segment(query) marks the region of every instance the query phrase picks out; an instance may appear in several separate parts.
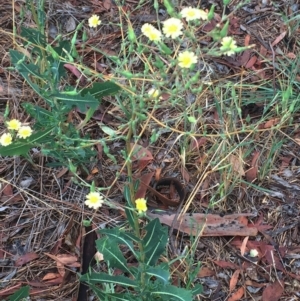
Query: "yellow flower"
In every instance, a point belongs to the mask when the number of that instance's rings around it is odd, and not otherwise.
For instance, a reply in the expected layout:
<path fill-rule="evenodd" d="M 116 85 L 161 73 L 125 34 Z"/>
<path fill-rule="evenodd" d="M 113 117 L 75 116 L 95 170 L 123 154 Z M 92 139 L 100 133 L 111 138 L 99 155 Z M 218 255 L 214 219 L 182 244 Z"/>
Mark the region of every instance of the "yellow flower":
<path fill-rule="evenodd" d="M 18 129 L 18 133 L 17 136 L 21 138 L 25 138 L 24 139 L 29 137 L 30 135 L 31 137 L 32 132 L 32 128 L 31 130 L 30 126 L 22 126 Z"/>
<path fill-rule="evenodd" d="M 12 137 L 10 133 L 4 133 L 0 138 L 0 144 L 3 146 L 7 146 L 11 144 L 12 142 Z"/>
<path fill-rule="evenodd" d="M 88 22 L 90 27 L 95 27 L 95 28 L 99 25 L 101 24 L 101 20 L 100 20 L 99 16 L 96 15 L 92 15 L 88 20 Z"/>
<path fill-rule="evenodd" d="M 90 192 L 86 197 L 85 205 L 89 207 L 90 208 L 97 209 L 102 206 L 102 205 L 104 201 L 103 197 L 97 192 Z"/>
<path fill-rule="evenodd" d="M 190 68 L 192 64 L 198 63 L 197 62 L 197 56 L 192 52 L 188 51 L 184 51 L 178 55 L 178 61 L 179 61 L 178 65 L 183 68 Z"/>
<path fill-rule="evenodd" d="M 10 130 L 17 130 L 21 127 L 21 123 L 20 121 L 16 119 L 13 119 L 7 122 L 7 128 Z"/>
<path fill-rule="evenodd" d="M 140 214 L 147 211 L 147 207 L 146 200 L 144 198 L 140 198 L 135 200 L 136 208 L 137 209 L 139 214 Z"/>
<path fill-rule="evenodd" d="M 224 37 L 221 42 L 222 46 L 221 45 L 220 49 L 223 53 L 224 54 L 229 56 L 235 53 L 234 49 L 235 50 L 237 48 L 236 41 L 234 41 L 232 37 Z"/>
<path fill-rule="evenodd" d="M 162 35 L 160 31 L 150 24 L 147 23 L 143 25 L 141 29 L 142 32 L 149 40 L 154 41 L 160 41 L 161 39 L 161 35 Z"/>
<path fill-rule="evenodd" d="M 149 97 L 153 98 L 157 98 L 159 96 L 160 92 L 158 89 L 152 88 L 150 89 L 149 89 L 148 93 Z M 160 97 L 159 97 L 160 99 L 162 98 Z"/>
<path fill-rule="evenodd" d="M 166 37 L 170 37 L 173 39 L 177 38 L 178 37 L 183 34 L 182 31 L 183 27 L 183 23 L 179 19 L 175 18 L 170 18 L 163 22 L 163 31 L 166 36 Z"/>
<path fill-rule="evenodd" d="M 183 8 L 181 12 L 182 17 L 186 19 L 188 21 L 196 20 L 197 19 L 207 20 L 207 13 L 204 11 L 200 9 L 189 7 L 185 7 L 187 8 Z"/>

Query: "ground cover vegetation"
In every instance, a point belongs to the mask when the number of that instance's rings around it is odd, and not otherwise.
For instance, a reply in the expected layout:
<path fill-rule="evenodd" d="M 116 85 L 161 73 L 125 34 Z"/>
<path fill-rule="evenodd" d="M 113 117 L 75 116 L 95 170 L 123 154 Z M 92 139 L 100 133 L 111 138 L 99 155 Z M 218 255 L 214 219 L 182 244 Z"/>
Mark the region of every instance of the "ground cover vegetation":
<path fill-rule="evenodd" d="M 300 79 L 299 68 L 299 4 L 294 1 L 221 1 L 179 2 L 167 1 L 85 1 L 73 0 L 68 2 L 37 0 L 7 2 L 3 7 L 0 33 L 3 39 L 0 75 L 1 113 L 0 153 L 1 157 L 0 224 L 1 300 L 196 300 L 298 300 L 300 283 L 299 262 L 299 131 L 298 127 Z"/>

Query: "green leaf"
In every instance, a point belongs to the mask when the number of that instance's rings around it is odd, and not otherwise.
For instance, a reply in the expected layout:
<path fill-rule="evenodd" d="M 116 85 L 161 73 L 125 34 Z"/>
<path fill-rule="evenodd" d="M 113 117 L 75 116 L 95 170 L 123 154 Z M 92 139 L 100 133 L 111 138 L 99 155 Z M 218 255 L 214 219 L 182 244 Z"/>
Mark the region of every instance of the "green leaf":
<path fill-rule="evenodd" d="M 192 292 L 183 288 L 179 288 L 175 286 L 171 285 L 165 285 L 167 286 L 157 288 L 157 290 L 156 291 L 151 293 L 151 295 L 155 296 L 157 295 L 162 297 L 166 297 L 169 299 L 174 300 L 187 301 L 191 301 L 193 300 L 192 296 Z"/>
<path fill-rule="evenodd" d="M 203 287 L 202 285 L 198 283 L 199 284 L 195 284 L 194 289 L 193 287 L 192 292 L 193 296 L 203 293 Z"/>
<path fill-rule="evenodd" d="M 164 251 L 166 246 L 168 237 L 167 228 L 162 226 L 160 223 L 159 219 L 155 218 L 157 219 L 152 220 L 145 228 L 147 232 L 143 240 L 144 247 L 145 251 L 145 257 L 146 265 L 151 265 L 149 266 L 155 265 L 156 262 Z"/>
<path fill-rule="evenodd" d="M 112 138 L 114 138 L 116 135 L 116 131 L 109 127 L 105 125 L 99 125 L 103 132 L 108 135 Z"/>
<path fill-rule="evenodd" d="M 157 278 L 157 280 L 159 280 L 166 284 L 167 283 L 168 283 L 170 276 L 170 274 L 168 270 L 164 269 L 165 268 L 161 266 L 158 266 L 154 267 L 147 267 L 145 272 L 149 275 Z"/>
<path fill-rule="evenodd" d="M 24 76 L 24 74 L 30 74 L 42 80 L 46 80 L 46 78 L 39 73 L 39 70 L 37 66 L 31 63 L 26 63 L 27 60 L 28 62 L 28 58 L 23 54 L 15 50 L 10 49 L 9 51 L 11 58 L 12 63 L 19 72 Z"/>
<path fill-rule="evenodd" d="M 81 92 L 82 95 L 86 95 L 88 93 L 97 98 L 101 98 L 104 96 L 106 96 L 114 94 L 118 92 L 121 88 L 116 84 L 112 82 L 108 81 L 106 82 L 99 83 L 97 82 L 92 85 L 92 87 L 83 89 Z"/>
<path fill-rule="evenodd" d="M 103 254 L 105 262 L 106 260 L 108 264 L 108 266 L 114 268 L 118 268 L 123 271 L 131 273 L 127 265 L 125 257 L 124 257 L 119 248 L 119 247 L 114 244 L 112 244 L 110 239 L 106 237 L 107 238 L 103 238 L 96 241 L 97 250 L 101 253 Z"/>
<path fill-rule="evenodd" d="M 24 286 L 26 287 L 22 287 L 7 299 L 10 301 L 18 301 L 29 296 L 29 292 L 30 288 L 29 286 Z"/>
<path fill-rule="evenodd" d="M 38 144 L 44 143 L 48 141 L 49 141 L 49 137 L 51 132 L 52 132 L 53 128 L 49 128 L 51 129 L 40 131 L 32 135 L 28 138 L 26 140 L 24 139 L 20 139 L 7 146 L 4 146 L 0 147 L 0 155 L 5 156 L 26 155 L 29 151 L 32 148 L 38 146 Z"/>
<path fill-rule="evenodd" d="M 94 284 L 103 283 L 108 284 L 119 285 L 127 287 L 138 287 L 138 285 L 136 281 L 128 278 L 124 276 L 117 276 L 109 275 L 105 273 L 97 273 L 93 272 L 88 274 L 83 275 L 80 277 L 80 281 L 83 281 L 89 284 L 89 283 Z"/>
<path fill-rule="evenodd" d="M 21 27 L 21 35 L 27 43 L 28 45 L 28 42 L 31 42 L 32 44 L 42 46 L 44 49 L 46 46 L 46 40 L 44 35 L 39 31 L 33 28 L 29 28 Z"/>
<path fill-rule="evenodd" d="M 135 216 L 134 218 L 134 214 L 133 210 L 128 209 L 130 208 L 125 207 L 125 211 L 127 220 L 132 229 L 134 229 L 135 225 L 134 220 Z"/>
<path fill-rule="evenodd" d="M 135 236 L 120 230 L 119 228 L 114 228 L 112 229 L 103 229 L 99 231 L 100 233 L 105 235 L 109 237 L 112 244 L 113 243 L 127 245 L 127 246 L 136 257 L 137 257 L 136 251 L 134 249 L 132 241 L 133 239 L 136 243 L 137 242 L 140 240 Z"/>
<path fill-rule="evenodd" d="M 93 96 L 88 93 L 87 94 L 83 96 L 80 94 L 74 95 L 70 95 L 59 93 L 52 94 L 52 96 L 56 98 L 72 108 L 73 107 L 78 107 L 79 110 L 83 112 L 87 110 L 87 106 L 88 107 L 95 109 L 99 106 L 99 101 Z"/>

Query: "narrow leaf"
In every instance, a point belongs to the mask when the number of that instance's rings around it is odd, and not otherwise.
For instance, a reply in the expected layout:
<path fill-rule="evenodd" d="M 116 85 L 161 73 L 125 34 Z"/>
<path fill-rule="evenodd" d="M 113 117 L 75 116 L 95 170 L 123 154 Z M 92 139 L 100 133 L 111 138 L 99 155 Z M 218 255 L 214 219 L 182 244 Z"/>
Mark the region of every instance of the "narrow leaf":
<path fill-rule="evenodd" d="M 171 285 L 166 285 L 168 286 L 165 286 L 156 290 L 156 291 L 152 293 L 152 295 L 163 296 L 167 297 L 172 298 L 171 300 L 190 301 L 192 301 L 192 292 L 188 290 Z"/>
<path fill-rule="evenodd" d="M 93 96 L 88 93 L 87 94 L 83 96 L 79 94 L 75 95 L 71 95 L 59 93 L 56 93 L 52 95 L 52 96 L 63 102 L 65 104 L 71 107 L 78 107 L 79 110 L 83 112 L 89 107 L 95 109 L 99 106 L 99 101 Z"/>
<path fill-rule="evenodd" d="M 146 268 L 146 274 L 156 277 L 159 280 L 166 284 L 168 281 L 170 277 L 170 275 L 169 271 L 164 269 L 160 266 L 156 266 L 158 267 L 150 267 Z"/>
<path fill-rule="evenodd" d="M 30 287 L 28 286 L 26 286 L 21 288 L 12 295 L 10 296 L 8 300 L 11 301 L 18 301 L 29 296 L 29 291 Z"/>
<path fill-rule="evenodd" d="M 93 96 L 97 98 L 101 98 L 104 96 L 112 95 L 113 94 L 117 93 L 120 89 L 120 87 L 116 84 L 112 82 L 108 81 L 106 82 L 98 83 L 98 82 L 93 84 L 92 87 L 84 89 L 81 92 L 82 95 L 86 95 L 88 93 Z"/>
<path fill-rule="evenodd" d="M 97 250 L 104 255 L 104 260 L 108 262 L 109 267 L 115 268 L 119 268 L 120 270 L 125 271 L 131 273 L 127 266 L 126 260 L 119 248 L 116 244 L 112 244 L 111 240 L 108 238 L 103 238 L 96 241 Z"/>
<path fill-rule="evenodd" d="M 143 242 L 145 250 L 145 256 L 146 264 L 149 265 L 155 265 L 156 261 L 158 260 L 160 256 L 165 250 L 166 245 L 168 237 L 167 228 L 162 226 L 157 218 L 153 220 L 144 228 L 147 232 L 143 240 Z"/>
<path fill-rule="evenodd" d="M 85 274 L 80 277 L 80 281 L 82 281 L 93 284 L 102 283 L 106 283 L 106 284 L 110 283 L 114 285 L 119 285 L 129 287 L 138 287 L 138 285 L 136 281 L 132 280 L 127 277 L 123 276 L 117 276 L 109 275 L 105 273 L 92 273 L 88 274 Z"/>

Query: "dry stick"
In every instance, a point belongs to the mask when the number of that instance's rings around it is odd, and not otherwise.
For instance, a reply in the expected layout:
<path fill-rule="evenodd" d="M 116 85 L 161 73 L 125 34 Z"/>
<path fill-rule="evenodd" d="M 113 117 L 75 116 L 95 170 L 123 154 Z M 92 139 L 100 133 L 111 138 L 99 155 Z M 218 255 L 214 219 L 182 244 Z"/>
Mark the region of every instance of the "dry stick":
<path fill-rule="evenodd" d="M 269 45 L 271 49 L 272 53 L 272 57 L 273 73 L 272 80 L 273 90 L 273 94 L 275 98 L 276 92 L 276 88 L 275 79 L 276 73 L 275 69 L 276 71 L 275 66 L 275 53 L 272 45 L 270 41 L 269 44 Z"/>

